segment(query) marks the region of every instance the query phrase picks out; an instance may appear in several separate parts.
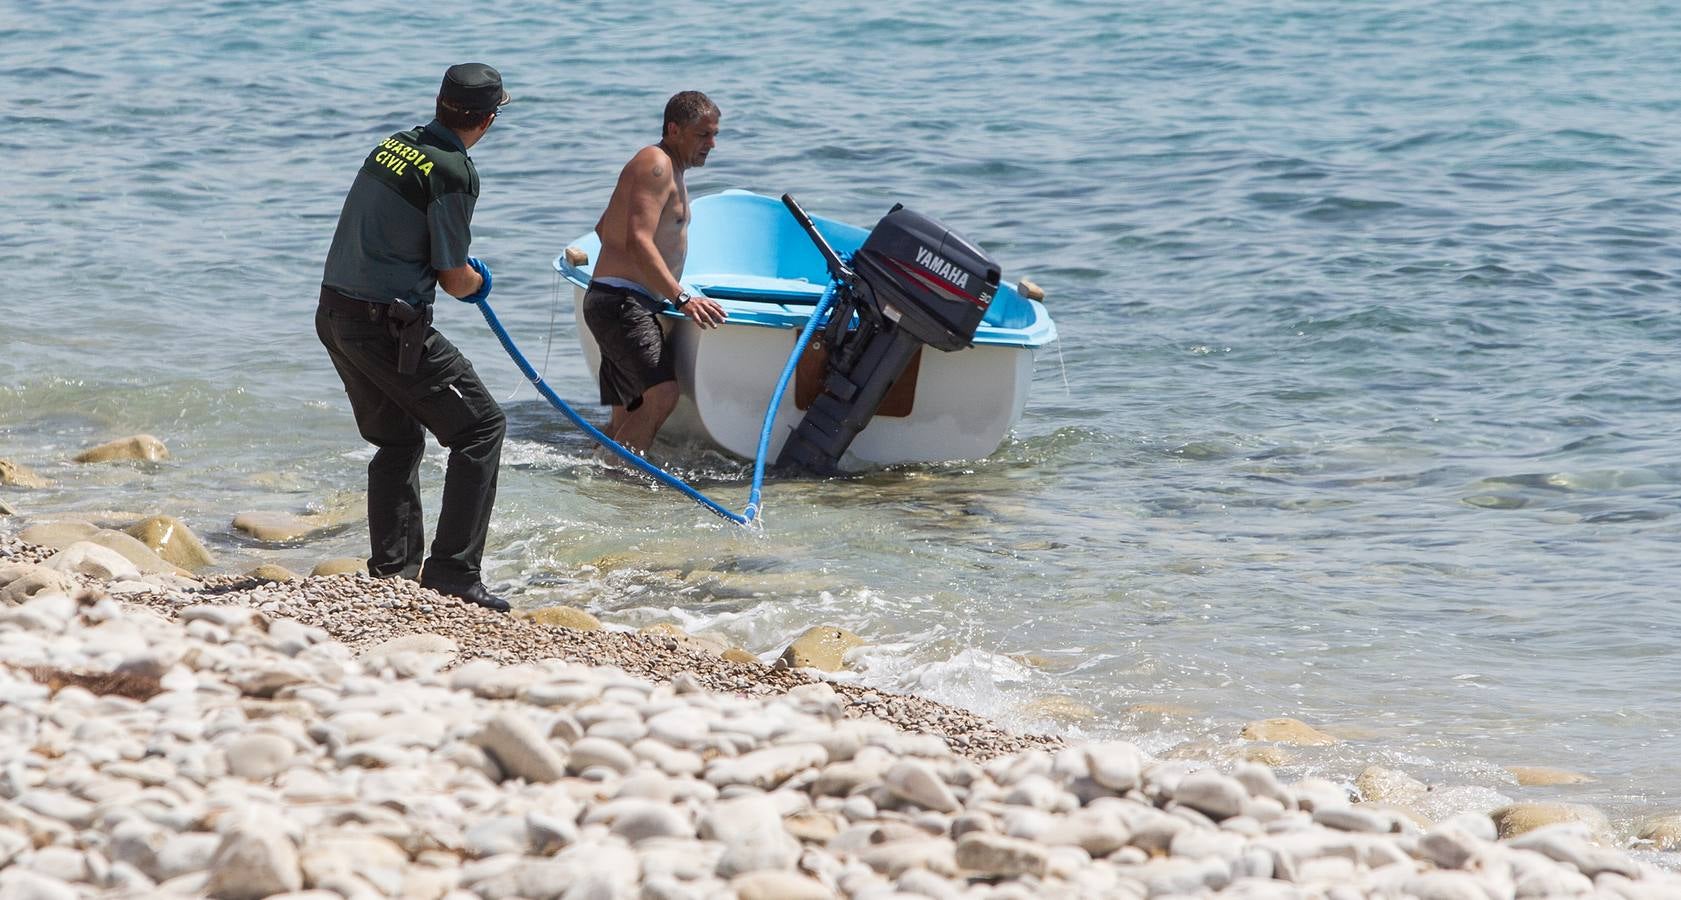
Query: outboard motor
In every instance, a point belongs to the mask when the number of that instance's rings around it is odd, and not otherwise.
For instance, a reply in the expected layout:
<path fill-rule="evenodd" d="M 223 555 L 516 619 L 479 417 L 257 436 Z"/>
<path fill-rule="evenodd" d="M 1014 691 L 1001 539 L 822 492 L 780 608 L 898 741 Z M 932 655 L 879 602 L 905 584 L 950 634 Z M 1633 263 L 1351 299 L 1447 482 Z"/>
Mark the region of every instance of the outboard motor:
<path fill-rule="evenodd" d="M 983 251 L 936 221 L 896 205 L 876 225 L 847 265 L 835 253 L 792 197 L 784 194 L 782 200 L 816 244 L 838 285 L 823 338 L 828 352 L 828 364 L 819 393 L 785 443 L 777 461 L 777 467 L 796 467 L 824 476 L 838 473 L 840 458 L 876 412 L 889 389 L 924 344 L 947 352 L 968 348 L 995 295 L 1001 275 L 1000 267 Z"/>

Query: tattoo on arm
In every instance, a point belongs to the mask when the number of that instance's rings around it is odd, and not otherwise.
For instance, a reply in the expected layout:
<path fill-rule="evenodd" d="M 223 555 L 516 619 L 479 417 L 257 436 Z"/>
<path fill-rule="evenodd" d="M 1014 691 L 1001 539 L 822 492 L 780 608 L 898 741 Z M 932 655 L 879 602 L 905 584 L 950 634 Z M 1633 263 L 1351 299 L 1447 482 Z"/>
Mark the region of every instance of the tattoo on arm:
<path fill-rule="evenodd" d="M 651 174 L 656 178 L 663 177 L 663 168 L 660 164 L 656 163 L 652 169 Z"/>

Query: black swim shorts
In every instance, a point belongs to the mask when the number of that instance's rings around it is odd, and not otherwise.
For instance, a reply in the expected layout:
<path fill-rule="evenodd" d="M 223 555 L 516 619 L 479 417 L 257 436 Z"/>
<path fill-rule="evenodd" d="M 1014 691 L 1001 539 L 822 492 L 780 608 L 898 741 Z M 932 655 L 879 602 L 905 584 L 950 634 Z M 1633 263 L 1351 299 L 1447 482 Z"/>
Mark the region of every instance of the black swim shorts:
<path fill-rule="evenodd" d="M 591 283 L 584 298 L 584 318 L 601 351 L 598 378 L 601 404 L 622 406 L 633 411 L 641 405 L 643 392 L 651 387 L 676 378 L 670 349 L 658 319 L 658 312 L 663 304 L 628 288 Z"/>

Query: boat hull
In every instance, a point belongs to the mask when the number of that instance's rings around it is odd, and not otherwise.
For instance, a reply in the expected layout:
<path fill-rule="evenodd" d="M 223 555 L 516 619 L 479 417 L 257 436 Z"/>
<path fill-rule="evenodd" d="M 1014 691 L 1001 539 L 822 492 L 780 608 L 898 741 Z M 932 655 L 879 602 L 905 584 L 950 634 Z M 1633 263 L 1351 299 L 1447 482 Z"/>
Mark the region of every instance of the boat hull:
<path fill-rule="evenodd" d="M 995 451 L 1024 411 L 1032 375 L 1033 351 L 1025 347 L 977 346 L 949 354 L 925 347 L 918 367 L 909 416 L 876 415 L 854 440 L 839 466 L 853 472 L 893 464 L 937 462 L 985 457 Z M 663 439 L 711 444 L 746 460 L 755 458 L 767 405 L 800 333 L 793 328 L 761 324 L 728 324 L 705 332 L 685 317 L 665 313 L 660 319 L 671 344 L 682 399 L 661 432 Z M 779 404 L 766 457 L 774 463 L 786 438 L 803 417 L 792 382 Z M 584 290 L 574 285 L 574 313 L 581 347 L 593 377 L 598 372 L 600 353 L 582 315 Z"/>

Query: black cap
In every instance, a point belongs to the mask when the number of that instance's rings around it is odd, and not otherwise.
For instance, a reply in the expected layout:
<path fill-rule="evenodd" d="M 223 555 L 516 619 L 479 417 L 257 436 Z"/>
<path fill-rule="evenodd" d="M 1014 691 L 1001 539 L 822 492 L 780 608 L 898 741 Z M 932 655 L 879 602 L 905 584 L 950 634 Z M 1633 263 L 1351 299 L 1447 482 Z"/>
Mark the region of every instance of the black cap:
<path fill-rule="evenodd" d="M 446 71 L 440 90 L 438 99 L 446 105 L 461 112 L 474 113 L 490 112 L 510 101 L 511 97 L 503 88 L 501 77 L 497 70 L 488 65 L 480 63 L 464 63 L 452 66 Z"/>

